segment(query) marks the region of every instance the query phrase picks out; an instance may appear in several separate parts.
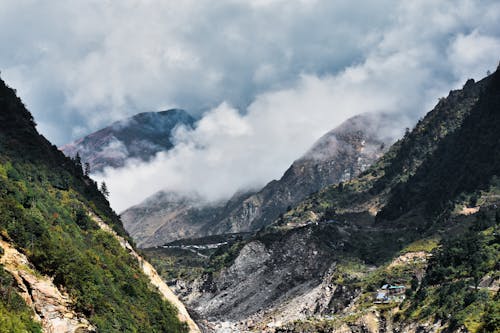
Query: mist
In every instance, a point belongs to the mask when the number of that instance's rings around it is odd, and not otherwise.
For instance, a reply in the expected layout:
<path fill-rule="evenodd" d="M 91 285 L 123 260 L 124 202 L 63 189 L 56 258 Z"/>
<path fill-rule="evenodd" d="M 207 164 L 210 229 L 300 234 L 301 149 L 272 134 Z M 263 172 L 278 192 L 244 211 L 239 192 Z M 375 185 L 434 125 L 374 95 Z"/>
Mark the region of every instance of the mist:
<path fill-rule="evenodd" d="M 5 0 L 0 3 L 0 43 L 10 46 L 0 54 L 1 77 L 16 90 L 37 120 L 39 131 L 58 146 L 139 112 L 177 107 L 188 110 L 201 119 L 194 129 L 179 129 L 173 136 L 178 145 L 171 151 L 159 154 L 149 163 L 129 160 L 124 169 L 110 170 L 94 177 L 108 182 L 113 207 L 119 212 L 160 190 L 195 193 L 209 201 L 223 200 L 239 190 L 259 187 L 280 176 L 294 160 L 301 157 L 318 138 L 350 117 L 365 112 L 382 112 L 397 115 L 394 134 L 414 123 L 435 105 L 438 98 L 446 95 L 450 89 L 460 88 L 468 78 L 479 79 L 497 66 L 500 50 L 500 2 L 492 0 L 477 0 L 400 2 L 390 0 L 365 2 L 361 5 L 349 1 L 311 0 L 292 1 L 274 0 L 156 2 L 132 0 L 114 1 L 50 2 Z"/>
<path fill-rule="evenodd" d="M 349 67 L 337 75 L 321 77 L 303 74 L 295 87 L 258 95 L 246 110 L 239 110 L 225 102 L 205 113 L 193 129 L 179 128 L 174 134 L 175 148 L 167 152 L 161 152 L 149 163 L 131 160 L 121 169 L 107 169 L 96 178 L 106 181 L 111 191 L 111 205 L 120 212 L 159 191 L 174 192 L 185 196 L 195 195 L 207 202 L 226 200 L 238 191 L 260 188 L 273 179 L 278 179 L 294 160 L 299 158 L 324 134 L 352 116 L 369 112 L 385 112 L 384 121 L 391 122 L 382 126 L 375 120 L 372 125 L 385 131 L 382 136 L 395 140 L 404 132 L 404 128 L 410 126 L 436 104 L 439 97 L 446 95 L 450 82 L 436 78 L 421 60 L 427 54 L 405 49 L 388 57 L 371 57 L 360 65 Z M 450 64 L 455 55 L 448 50 Z M 489 64 L 494 65 L 496 61 L 492 56 Z"/>

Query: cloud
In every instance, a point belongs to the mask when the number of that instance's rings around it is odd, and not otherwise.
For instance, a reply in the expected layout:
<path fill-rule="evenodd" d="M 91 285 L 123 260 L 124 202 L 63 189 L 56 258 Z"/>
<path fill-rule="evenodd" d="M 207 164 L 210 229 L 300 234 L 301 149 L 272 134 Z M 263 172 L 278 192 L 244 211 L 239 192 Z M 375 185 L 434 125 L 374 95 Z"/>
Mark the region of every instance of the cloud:
<path fill-rule="evenodd" d="M 392 19 L 385 14 L 393 4 L 389 1 L 367 1 L 361 6 L 353 6 L 347 1 L 236 1 L 232 0 L 210 1 L 149 1 L 127 0 L 115 2 L 103 1 L 65 1 L 5 0 L 0 3 L 0 42 L 7 46 L 0 55 L 0 65 L 5 79 L 16 88 L 38 120 L 41 131 L 58 145 L 68 142 L 81 132 L 82 125 L 90 132 L 137 112 L 177 106 L 193 111 L 206 110 L 226 101 L 240 108 L 245 108 L 259 93 L 293 86 L 301 73 L 322 74 L 338 71 L 355 61 L 359 61 L 375 39 L 378 31 Z M 54 123 L 65 125 L 54 127 Z"/>
<path fill-rule="evenodd" d="M 272 179 L 279 178 L 284 170 L 307 150 L 324 133 L 340 124 L 345 119 L 356 114 L 373 111 L 398 112 L 405 105 L 404 100 L 413 94 L 409 86 L 408 91 L 395 94 L 384 85 L 385 79 L 402 81 L 399 69 L 393 66 L 379 66 L 365 64 L 349 69 L 335 76 L 320 77 L 303 74 L 294 87 L 259 95 L 243 114 L 225 102 L 206 113 L 196 125 L 194 130 L 182 128 L 177 131 L 174 137 L 176 144 L 174 149 L 165 153 L 159 153 L 151 163 L 132 161 L 123 169 L 107 169 L 104 175 L 96 176 L 101 180 L 106 180 L 112 192 L 111 201 L 116 210 L 120 211 L 161 190 L 177 192 L 187 195 L 194 193 L 209 201 L 226 199 L 237 191 L 261 186 Z M 371 77 L 365 74 L 373 71 Z M 395 128 L 405 128 L 399 124 Z M 393 73 L 389 72 L 390 67 L 394 69 Z"/>
<path fill-rule="evenodd" d="M 341 0 L 290 1 L 236 0 L 164 2 L 126 0 L 118 2 L 97 1 L 75 2 L 7 1 L 0 3 L 0 41 L 9 47 L 0 56 L 2 75 L 20 94 L 34 114 L 42 132 L 60 145 L 85 129 L 93 130 L 136 112 L 176 106 L 204 113 L 195 130 L 181 130 L 176 133 L 177 147 L 168 153 L 160 153 L 150 165 L 131 160 L 125 169 L 108 171 L 104 176 L 111 190 L 114 209 L 121 210 L 162 189 L 199 193 L 210 200 L 227 197 L 239 189 L 260 186 L 281 174 L 293 160 L 299 157 L 322 135 L 349 117 L 362 112 L 382 111 L 405 116 L 409 122 L 421 117 L 450 89 L 460 87 L 468 77 L 479 78 L 496 67 L 500 37 L 500 4 L 496 1 L 366 1 L 361 5 Z M 398 123 L 393 126 L 400 129 L 407 124 Z"/>
<path fill-rule="evenodd" d="M 225 101 L 243 110 L 261 93 L 294 87 L 303 73 L 319 76 L 333 75 L 350 66 L 364 62 L 373 49 L 380 49 L 382 58 L 394 49 L 447 47 L 450 41 L 460 35 L 469 36 L 473 32 L 486 38 L 498 39 L 500 6 L 497 1 L 423 1 L 408 3 L 390 0 L 366 1 L 361 5 L 345 0 L 304 0 L 300 1 L 262 0 L 234 1 L 187 0 L 182 2 L 145 0 L 101 1 L 73 1 L 5 0 L 0 3 L 0 41 L 4 47 L 0 56 L 0 68 L 5 79 L 15 87 L 38 121 L 41 132 L 59 146 L 79 137 L 85 131 L 89 132 L 141 111 L 156 110 L 175 106 L 198 112 L 209 109 Z M 437 64 L 429 61 L 427 68 L 437 69 Z M 440 74 L 461 75 L 444 69 Z"/>
<path fill-rule="evenodd" d="M 417 45 L 400 49 L 389 47 L 382 41 L 378 48 L 373 50 L 364 62 L 347 68 L 336 75 L 302 75 L 293 87 L 258 95 L 243 114 L 228 104 L 223 103 L 205 114 L 197 124 L 194 130 L 182 129 L 175 134 L 176 146 L 170 152 L 158 154 L 152 163 L 130 162 L 124 169 L 109 169 L 100 177 L 106 180 L 115 193 L 111 198 L 112 205 L 120 211 L 161 190 L 171 191 L 188 195 L 194 193 L 209 201 L 226 199 L 237 191 L 261 186 L 272 179 L 279 178 L 284 170 L 303 153 L 323 134 L 349 117 L 366 112 L 382 111 L 393 115 L 394 124 L 382 126 L 386 130 L 392 127 L 385 135 L 395 138 L 401 134 L 404 128 L 426 112 L 444 94 L 443 87 L 448 90 L 453 83 L 445 76 L 436 78 L 434 69 L 428 67 L 428 62 L 435 56 L 434 62 L 438 64 L 438 58 L 447 56 L 449 61 L 447 72 L 454 72 L 459 62 L 452 50 L 461 43 L 461 36 L 450 40 L 450 46 L 439 51 L 440 46 L 421 48 Z M 480 44 L 484 37 L 477 33 L 467 37 Z M 469 64 L 477 61 L 476 57 L 485 58 L 481 53 L 469 55 Z M 491 56 L 490 65 L 496 60 Z M 388 31 L 387 38 L 393 38 Z"/>
<path fill-rule="evenodd" d="M 489 71 L 493 71 L 492 65 L 500 61 L 500 39 L 496 37 L 480 34 L 476 29 L 468 34 L 459 34 L 453 41 L 448 49 L 448 57 L 452 62 L 453 71 L 457 77 L 463 78 L 468 77 L 474 77 L 476 78 L 484 76 Z"/>

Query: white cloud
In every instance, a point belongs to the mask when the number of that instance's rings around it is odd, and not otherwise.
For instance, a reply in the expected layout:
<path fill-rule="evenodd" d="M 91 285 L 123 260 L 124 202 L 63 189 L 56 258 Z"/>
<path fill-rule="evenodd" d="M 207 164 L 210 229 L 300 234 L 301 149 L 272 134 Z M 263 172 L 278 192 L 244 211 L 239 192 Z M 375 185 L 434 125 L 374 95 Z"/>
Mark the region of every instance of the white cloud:
<path fill-rule="evenodd" d="M 131 161 L 127 169 L 108 171 L 106 178 L 112 193 L 111 201 L 118 211 L 161 189 L 170 189 L 186 192 L 196 191 L 211 199 L 227 197 L 238 189 L 261 185 L 279 176 L 291 162 L 305 152 L 315 140 L 350 116 L 366 111 L 382 111 L 403 114 L 414 120 L 426 112 L 451 88 L 457 88 L 469 77 L 480 78 L 488 69 L 493 70 L 498 62 L 500 34 L 500 4 L 496 1 L 367 1 L 360 5 L 347 0 L 285 1 L 238 1 L 234 0 L 165 2 L 127 0 L 116 2 L 52 2 L 7 0 L 0 3 L 0 43 L 11 46 L 0 54 L 2 75 L 19 93 L 33 112 L 43 133 L 60 144 L 84 129 L 94 129 L 137 112 L 177 105 L 192 110 L 208 110 L 194 131 L 184 130 L 177 133 L 178 146 L 168 153 L 161 153 L 150 165 Z"/>
<path fill-rule="evenodd" d="M 104 1 L 32 1 L 7 0 L 0 2 L 0 43 L 7 46 L 0 55 L 0 68 L 11 85 L 16 86 L 22 97 L 40 122 L 64 124 L 55 132 L 51 126 L 44 126 L 45 134 L 59 145 L 75 139 L 73 127 L 84 126 L 89 130 L 94 130 L 139 111 L 153 110 L 165 106 L 177 106 L 193 111 L 207 109 L 225 101 L 243 108 L 259 94 L 269 90 L 292 86 L 302 72 L 317 74 L 339 71 L 346 65 L 362 58 L 363 52 L 369 47 L 372 32 L 381 29 L 391 19 L 384 14 L 392 5 L 390 1 L 366 1 L 363 6 L 351 6 L 348 1 L 245 1 L 223 0 L 215 2 L 206 0 L 192 1 L 150 1 L 126 0 L 114 2 Z"/>
<path fill-rule="evenodd" d="M 183 129 L 176 134 L 177 145 L 171 152 L 159 154 L 153 162 L 148 164 L 135 161 L 122 169 L 109 169 L 104 177 L 114 193 L 111 198 L 112 204 L 119 211 L 139 202 L 146 197 L 160 190 L 179 192 L 185 194 L 196 193 L 206 200 L 226 199 L 238 190 L 258 187 L 273 179 L 280 177 L 283 171 L 324 133 L 338 125 L 348 117 L 365 112 L 382 111 L 396 114 L 399 121 L 393 125 L 394 131 L 386 135 L 398 136 L 409 122 L 401 123 L 400 114 L 407 114 L 410 122 L 427 111 L 443 94 L 442 87 L 449 89 L 450 81 L 434 76 L 434 71 L 426 67 L 427 63 L 434 57 L 444 56 L 434 48 L 421 49 L 415 46 L 400 50 L 394 49 L 389 52 L 384 45 L 372 51 L 364 63 L 349 67 L 336 75 L 323 76 L 303 75 L 293 87 L 259 95 L 248 108 L 244 115 L 225 103 L 205 114 L 194 130 Z M 454 70 L 456 61 L 450 60 L 450 70 Z M 457 43 L 453 39 L 451 48 Z M 478 53 L 476 57 L 482 57 L 482 53 Z"/>
<path fill-rule="evenodd" d="M 454 74 L 462 80 L 469 78 L 473 78 L 478 79 L 486 75 L 486 71 L 494 71 L 493 65 L 497 64 L 500 59 L 500 39 L 496 37 L 484 35 L 475 30 L 468 35 L 459 34 L 449 47 L 448 52 L 448 57 L 452 63 Z"/>
<path fill-rule="evenodd" d="M 308 149 L 319 136 L 338 125 L 348 117 L 360 113 L 379 110 L 394 111 L 408 94 L 394 94 L 381 84 L 379 75 L 385 77 L 391 73 L 368 76 L 366 71 L 377 71 L 379 69 L 361 66 L 347 70 L 337 76 L 319 77 L 303 75 L 297 85 L 291 88 L 259 95 L 244 115 L 225 103 L 205 114 L 194 130 L 180 129 L 175 138 L 177 143 L 174 149 L 166 153 L 159 153 L 152 163 L 130 161 L 127 167 L 122 169 L 107 169 L 105 175 L 96 176 L 105 180 L 112 192 L 111 203 L 119 211 L 139 202 L 146 197 L 160 190 L 180 192 L 184 194 L 197 193 L 207 200 L 225 199 L 238 190 L 257 187 L 280 175 L 292 162 Z"/>

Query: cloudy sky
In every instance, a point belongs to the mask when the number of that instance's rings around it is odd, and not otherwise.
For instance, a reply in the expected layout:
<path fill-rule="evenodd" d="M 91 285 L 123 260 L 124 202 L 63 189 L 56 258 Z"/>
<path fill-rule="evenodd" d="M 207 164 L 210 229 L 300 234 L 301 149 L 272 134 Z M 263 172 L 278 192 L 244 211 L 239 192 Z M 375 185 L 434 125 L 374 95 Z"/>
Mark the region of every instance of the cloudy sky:
<path fill-rule="evenodd" d="M 137 112 L 179 107 L 203 117 L 196 130 L 177 132 L 178 148 L 167 154 L 162 154 L 150 165 L 130 165 L 128 169 L 108 172 L 114 207 L 120 210 L 161 188 L 189 191 L 196 190 L 210 197 L 223 197 L 240 188 L 260 185 L 278 176 L 318 138 L 350 116 L 361 112 L 384 111 L 406 116 L 411 122 L 419 118 L 452 88 L 459 88 L 468 77 L 479 79 L 496 67 L 500 58 L 500 3 L 496 1 L 392 1 L 296 0 L 205 0 L 163 1 L 144 0 L 100 1 L 65 1 L 1 0 L 0 5 L 0 67 L 2 78 L 15 88 L 35 117 L 40 131 L 58 146 Z M 133 167 L 135 177 L 126 186 L 121 184 Z M 135 190 L 140 184 L 149 189 L 146 194 Z M 119 195 L 133 191 L 134 195 Z"/>

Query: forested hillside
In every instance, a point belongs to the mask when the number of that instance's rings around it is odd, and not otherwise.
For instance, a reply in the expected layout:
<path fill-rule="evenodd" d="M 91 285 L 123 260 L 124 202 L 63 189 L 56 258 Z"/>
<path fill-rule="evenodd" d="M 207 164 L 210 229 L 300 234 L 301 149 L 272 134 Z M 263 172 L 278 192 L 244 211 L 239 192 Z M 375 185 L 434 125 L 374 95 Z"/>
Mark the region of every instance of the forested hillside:
<path fill-rule="evenodd" d="M 139 263 L 126 252 L 112 234 L 101 229 L 88 213 L 95 213 L 120 235 L 127 237 L 119 219 L 111 209 L 105 197 L 99 192 L 95 182 L 83 174 L 81 164 L 67 158 L 36 131 L 33 119 L 13 90 L 0 80 L 0 238 L 4 243 L 3 250 L 20 251 L 19 258 L 25 256 L 29 262 L 23 265 L 26 274 L 32 272 L 31 276 L 48 276 L 63 294 L 67 292 L 71 306 L 79 317 L 86 318 L 90 323 L 84 330 L 106 332 L 187 332 L 187 325 L 179 321 L 175 307 L 163 300 L 139 267 Z M 30 282 L 14 280 L 8 269 L 11 265 L 0 269 L 0 332 L 39 332 L 42 328 L 46 330 L 50 320 L 37 312 L 38 308 L 29 304 L 37 295 L 32 295 L 27 304 L 16 292 L 24 285 L 29 291 Z M 37 317 L 42 319 L 41 324 L 33 319 Z M 55 323 L 65 318 L 53 318 Z"/>

